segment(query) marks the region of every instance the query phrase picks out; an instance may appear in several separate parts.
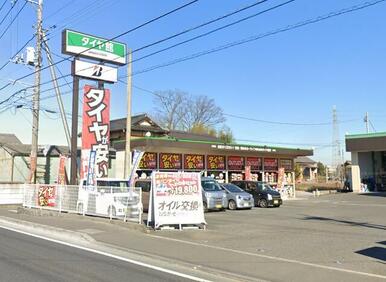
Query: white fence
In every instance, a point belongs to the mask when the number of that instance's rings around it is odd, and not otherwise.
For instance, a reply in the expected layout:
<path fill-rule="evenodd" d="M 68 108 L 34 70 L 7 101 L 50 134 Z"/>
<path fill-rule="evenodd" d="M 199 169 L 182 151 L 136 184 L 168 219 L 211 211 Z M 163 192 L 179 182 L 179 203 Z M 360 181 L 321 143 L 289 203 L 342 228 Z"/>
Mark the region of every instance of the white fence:
<path fill-rule="evenodd" d="M 141 223 L 142 218 L 142 193 L 141 188 L 115 187 L 106 186 L 90 187 L 85 186 L 79 189 L 79 186 L 63 185 L 37 184 L 23 184 L 23 207 L 36 208 L 50 210 L 54 210 L 60 212 L 71 212 L 80 214 L 107 217 L 111 219 L 116 218 L 126 221 L 132 221 Z"/>
<path fill-rule="evenodd" d="M 22 204 L 23 200 L 23 188 L 24 184 L 0 184 L 0 205 L 17 204 Z"/>

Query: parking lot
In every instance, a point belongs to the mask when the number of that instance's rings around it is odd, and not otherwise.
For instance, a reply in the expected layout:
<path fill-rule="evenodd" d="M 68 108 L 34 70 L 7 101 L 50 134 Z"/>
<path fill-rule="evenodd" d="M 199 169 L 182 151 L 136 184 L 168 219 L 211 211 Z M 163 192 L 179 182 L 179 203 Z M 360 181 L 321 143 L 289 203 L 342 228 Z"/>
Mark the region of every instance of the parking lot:
<path fill-rule="evenodd" d="M 374 277 L 366 276 L 351 277 L 351 273 L 362 272 L 386 276 L 386 196 L 377 196 L 349 194 L 335 194 L 307 200 L 298 200 L 286 201 L 282 207 L 276 208 L 244 210 L 206 213 L 206 217 L 208 224 L 208 232 L 157 233 L 158 236 L 199 243 L 203 245 L 216 246 L 213 250 L 227 250 L 235 256 L 245 255 L 237 261 L 240 271 L 245 267 L 247 273 L 260 270 L 264 279 L 282 280 L 281 276 L 273 273 L 268 274 L 266 270 L 277 267 L 277 272 L 287 271 L 288 279 L 294 281 L 291 273 L 300 269 L 305 277 L 311 277 L 320 266 L 328 273 L 332 270 L 330 278 L 345 277 L 352 281 L 365 281 Z M 264 265 L 258 263 L 249 264 L 253 257 L 267 258 Z M 334 273 L 334 268 L 348 270 L 348 272 Z M 225 259 L 219 267 L 224 268 L 230 262 Z M 320 281 L 329 276 L 319 275 Z M 282 263 L 290 262 L 284 269 Z"/>

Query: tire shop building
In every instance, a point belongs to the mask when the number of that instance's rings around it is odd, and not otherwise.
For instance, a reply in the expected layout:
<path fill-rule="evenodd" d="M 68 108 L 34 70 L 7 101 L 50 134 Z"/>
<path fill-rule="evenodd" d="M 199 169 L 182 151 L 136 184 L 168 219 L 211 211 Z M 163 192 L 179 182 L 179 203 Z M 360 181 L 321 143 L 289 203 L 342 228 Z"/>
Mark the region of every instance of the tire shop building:
<path fill-rule="evenodd" d="M 277 186 L 279 171 L 284 171 L 286 185 L 294 185 L 294 159 L 300 156 L 313 156 L 313 151 L 309 149 L 290 148 L 242 144 L 226 144 L 217 138 L 209 135 L 194 134 L 181 131 L 168 131 L 159 126 L 147 115 L 132 116 L 132 127 L 131 150 L 137 149 L 145 152 L 137 172 L 139 178 L 150 177 L 152 170 L 169 171 L 193 171 L 200 172 L 207 176 L 212 176 L 222 182 L 228 182 L 234 180 L 250 179 L 257 181 L 266 181 Z M 124 160 L 126 118 L 111 121 L 110 136 L 111 147 L 116 151 L 114 170 L 116 177 L 122 177 Z"/>

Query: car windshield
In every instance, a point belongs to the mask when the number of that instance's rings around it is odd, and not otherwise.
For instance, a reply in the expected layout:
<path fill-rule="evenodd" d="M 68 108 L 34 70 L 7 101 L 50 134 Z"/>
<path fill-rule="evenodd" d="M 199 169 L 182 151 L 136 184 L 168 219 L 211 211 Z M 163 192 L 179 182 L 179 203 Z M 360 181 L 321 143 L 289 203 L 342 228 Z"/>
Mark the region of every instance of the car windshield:
<path fill-rule="evenodd" d="M 266 183 L 262 183 L 261 185 L 261 189 L 264 191 L 275 191 L 270 185 Z"/>
<path fill-rule="evenodd" d="M 202 182 L 202 186 L 204 190 L 204 191 L 209 192 L 211 192 L 222 191 L 221 187 L 219 185 L 216 181 L 204 181 Z"/>
<path fill-rule="evenodd" d="M 237 186 L 233 184 L 224 184 L 223 186 L 228 192 L 232 193 L 236 193 L 245 192 L 242 189 Z"/>

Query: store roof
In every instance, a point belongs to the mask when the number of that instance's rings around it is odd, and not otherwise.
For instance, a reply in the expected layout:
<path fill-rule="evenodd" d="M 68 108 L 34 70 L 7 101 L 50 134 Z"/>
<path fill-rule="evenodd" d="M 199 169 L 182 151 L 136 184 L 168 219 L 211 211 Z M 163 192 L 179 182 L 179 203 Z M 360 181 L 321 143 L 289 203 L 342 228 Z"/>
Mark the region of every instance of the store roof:
<path fill-rule="evenodd" d="M 202 134 L 187 132 L 186 131 L 172 130 L 173 131 L 169 131 L 168 135 L 173 138 L 177 139 L 190 140 L 206 141 L 213 142 L 220 142 L 222 141 L 218 138 L 214 136 L 206 134 Z"/>
<path fill-rule="evenodd" d="M 355 134 L 347 135 L 345 136 L 346 146 L 346 151 L 350 152 L 355 151 L 382 151 L 386 150 L 386 132 L 377 132 L 377 133 Z"/>
<path fill-rule="evenodd" d="M 310 158 L 306 156 L 300 156 L 295 159 L 295 163 L 304 164 L 308 164 L 312 165 L 317 164 L 317 162 Z"/>

